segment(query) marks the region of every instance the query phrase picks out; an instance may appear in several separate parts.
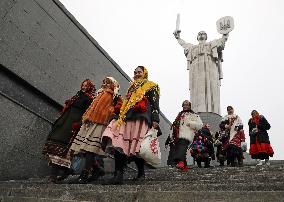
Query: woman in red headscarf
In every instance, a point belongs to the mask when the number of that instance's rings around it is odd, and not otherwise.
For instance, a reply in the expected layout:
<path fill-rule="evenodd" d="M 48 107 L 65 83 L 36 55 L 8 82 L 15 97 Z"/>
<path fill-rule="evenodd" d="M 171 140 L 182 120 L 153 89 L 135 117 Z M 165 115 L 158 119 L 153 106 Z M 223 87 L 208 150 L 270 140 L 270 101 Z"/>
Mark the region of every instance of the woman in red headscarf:
<path fill-rule="evenodd" d="M 273 156 L 274 152 L 270 144 L 269 137 L 267 131 L 268 130 L 269 130 L 271 126 L 270 125 L 264 116 L 260 115 L 259 114 L 255 109 L 251 113 L 252 118 L 250 119 L 248 123 L 249 127 L 250 143 L 250 147 L 249 154 L 251 155 L 252 159 L 257 159 L 258 163 L 257 165 L 262 165 L 262 161 L 260 160 L 265 160 L 265 165 L 270 165 L 269 161 L 269 157 Z"/>
<path fill-rule="evenodd" d="M 119 112 L 119 108 L 122 103 L 122 97 L 118 94 L 120 86 L 118 82 L 112 77 L 107 77 L 103 79 L 102 85 L 92 103 L 81 118 L 83 123 L 70 148 L 74 154 L 82 154 L 85 159 L 85 163 L 82 171 L 78 179 L 78 183 L 86 183 L 95 180 L 104 175 L 103 164 L 103 158 L 105 155 L 101 148 L 101 138 L 102 134 L 109 123 Z"/>
<path fill-rule="evenodd" d="M 65 101 L 64 107 L 60 116 L 54 123 L 45 143 L 43 150 L 43 154 L 47 157 L 49 164 L 51 167 L 51 172 L 50 181 L 55 182 L 64 176 L 68 176 L 70 164 L 70 160 L 67 155 L 72 142 L 75 136 L 80 129 L 82 116 L 91 103 L 94 97 L 95 87 L 93 83 L 89 79 L 85 79 L 81 84 L 81 88 L 76 95 L 69 99 Z"/>

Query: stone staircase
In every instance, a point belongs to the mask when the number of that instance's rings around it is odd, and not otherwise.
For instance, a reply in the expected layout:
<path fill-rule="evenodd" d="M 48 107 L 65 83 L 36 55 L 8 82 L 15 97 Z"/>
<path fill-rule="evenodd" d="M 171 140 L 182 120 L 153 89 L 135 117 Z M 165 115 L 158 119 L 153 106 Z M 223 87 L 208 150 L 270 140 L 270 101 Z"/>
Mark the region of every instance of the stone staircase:
<path fill-rule="evenodd" d="M 187 172 L 181 172 L 172 168 L 163 168 L 147 170 L 145 182 L 134 183 L 131 179 L 136 174 L 131 169 L 127 171 L 126 179 L 124 185 L 110 185 L 104 186 L 100 184 L 112 175 L 107 175 L 102 179 L 91 184 L 75 184 L 75 176 L 71 177 L 60 184 L 48 184 L 46 179 L 32 179 L 20 181 L 20 180 L 15 181 L 13 180 L 0 182 L 0 201 L 32 202 L 37 201 L 41 202 L 52 201 L 97 201 L 101 202 L 108 201 L 152 201 L 156 202 L 163 201 L 196 201 L 200 202 L 211 201 L 229 201 L 227 202 L 238 201 L 242 202 L 251 201 L 284 201 L 284 162 L 281 163 L 258 167 L 251 165 L 240 167 L 224 167 L 198 168 L 194 166 Z"/>

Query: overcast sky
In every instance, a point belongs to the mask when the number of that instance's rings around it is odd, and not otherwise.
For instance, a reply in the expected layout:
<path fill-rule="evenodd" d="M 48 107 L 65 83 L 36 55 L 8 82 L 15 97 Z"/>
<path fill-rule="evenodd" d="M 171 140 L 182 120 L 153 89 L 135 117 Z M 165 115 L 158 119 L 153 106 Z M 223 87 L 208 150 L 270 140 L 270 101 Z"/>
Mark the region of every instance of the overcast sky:
<path fill-rule="evenodd" d="M 169 120 L 173 121 L 177 114 L 181 109 L 181 102 L 185 99 L 189 99 L 188 82 L 188 72 L 186 68 L 186 59 L 183 53 L 183 49 L 177 42 L 172 33 L 175 29 L 176 15 L 180 12 L 181 20 L 181 38 L 190 43 L 197 44 L 196 36 L 199 31 L 203 30 L 207 32 L 209 41 L 222 37 L 216 30 L 216 21 L 223 16 L 233 16 L 235 27 L 230 34 L 223 55 L 224 59 L 223 66 L 224 77 L 221 88 L 221 112 L 222 117 L 226 112 L 226 106 L 230 105 L 234 106 L 236 114 L 240 115 L 245 125 L 246 138 L 249 142 L 247 123 L 252 109 L 256 109 L 267 118 L 272 127 L 269 131 L 270 139 L 275 152 L 274 159 L 284 159 L 284 121 L 282 115 L 284 111 L 284 91 L 283 62 L 284 44 L 283 40 L 284 32 L 284 1 L 280 0 L 206 0 L 200 1 L 184 0 L 65 0 L 60 0 L 64 5 L 130 77 L 132 77 L 134 69 L 137 65 L 145 65 L 149 71 L 149 79 L 159 83 L 161 90 L 160 108 Z"/>

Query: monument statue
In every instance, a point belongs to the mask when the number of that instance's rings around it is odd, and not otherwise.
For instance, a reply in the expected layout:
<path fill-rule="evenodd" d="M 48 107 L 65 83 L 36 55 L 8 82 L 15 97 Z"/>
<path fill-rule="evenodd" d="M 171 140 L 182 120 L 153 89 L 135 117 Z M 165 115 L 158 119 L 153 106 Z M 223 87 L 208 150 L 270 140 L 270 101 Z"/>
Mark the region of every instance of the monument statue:
<path fill-rule="evenodd" d="M 192 109 L 196 112 L 212 112 L 220 114 L 220 89 L 221 79 L 223 78 L 222 69 L 221 63 L 223 62 L 222 51 L 224 50 L 225 44 L 228 38 L 228 33 L 233 30 L 234 26 L 233 22 L 233 18 L 228 16 L 222 18 L 217 21 L 217 29 L 219 33 L 223 34 L 221 38 L 208 42 L 207 41 L 207 35 L 205 31 L 200 31 L 197 36 L 198 44 L 194 45 L 186 42 L 182 39 L 180 37 L 181 30 L 179 29 L 180 17 L 178 13 L 176 24 L 176 30 L 174 31 L 174 35 L 178 42 L 184 49 L 184 53 L 187 59 L 187 68 L 189 71 L 189 83 L 190 97 L 192 105 Z"/>

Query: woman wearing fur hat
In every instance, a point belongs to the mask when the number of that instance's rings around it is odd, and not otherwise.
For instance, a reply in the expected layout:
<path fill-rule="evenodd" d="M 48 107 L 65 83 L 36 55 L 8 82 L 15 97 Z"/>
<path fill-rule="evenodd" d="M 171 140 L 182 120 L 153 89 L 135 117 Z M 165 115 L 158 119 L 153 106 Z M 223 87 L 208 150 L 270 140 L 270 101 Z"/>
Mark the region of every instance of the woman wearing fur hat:
<path fill-rule="evenodd" d="M 145 178 L 144 167 L 144 160 L 139 157 L 140 145 L 148 130 L 153 127 L 158 129 L 159 117 L 159 88 L 157 84 L 148 80 L 148 70 L 143 66 L 138 66 L 134 72 L 134 80 L 130 85 L 127 92 L 126 97 L 120 110 L 119 116 L 118 120 L 112 121 L 103 134 L 103 141 L 106 148 L 106 152 L 114 152 L 115 162 L 115 176 L 107 184 L 123 184 L 123 174 L 126 161 L 130 158 L 134 160 L 138 168 L 138 174 L 135 180 L 142 180 Z"/>
<path fill-rule="evenodd" d="M 249 154 L 251 155 L 252 159 L 256 159 L 258 162 L 257 166 L 258 165 L 262 165 L 262 161 L 260 160 L 265 160 L 265 165 L 270 165 L 269 161 L 269 157 L 273 156 L 274 152 L 270 144 L 269 136 L 268 135 L 267 130 L 269 130 L 271 126 L 270 125 L 264 116 L 259 114 L 255 109 L 251 113 L 252 118 L 250 119 L 248 123 L 249 127 L 250 141 L 250 147 Z"/>
<path fill-rule="evenodd" d="M 93 99 L 95 90 L 95 86 L 88 78 L 81 83 L 81 90 L 77 92 L 77 94 L 71 98 L 65 101 L 64 107 L 62 111 L 61 115 L 55 122 L 52 127 L 52 129 L 48 136 L 47 141 L 44 146 L 43 150 L 43 154 L 48 158 L 49 164 L 51 167 L 51 171 L 50 182 L 56 182 L 63 179 L 69 175 L 70 160 L 67 154 L 73 140 L 80 128 L 82 116 L 91 103 Z M 63 172 L 63 174 L 59 172 Z"/>
<path fill-rule="evenodd" d="M 85 166 L 78 179 L 78 183 L 86 183 L 89 179 L 90 172 L 95 173 L 94 170 L 99 168 L 94 167 L 94 164 L 96 157 L 105 155 L 101 148 L 101 137 L 103 132 L 115 114 L 119 112 L 119 106 L 122 102 L 121 98 L 118 94 L 119 88 L 119 84 L 114 78 L 110 77 L 106 77 L 102 82 L 102 86 L 100 90 L 98 90 L 97 95 L 90 106 L 83 115 L 82 120 L 83 124 L 79 132 L 75 138 L 70 149 L 73 154 L 84 153 L 86 161 Z"/>

